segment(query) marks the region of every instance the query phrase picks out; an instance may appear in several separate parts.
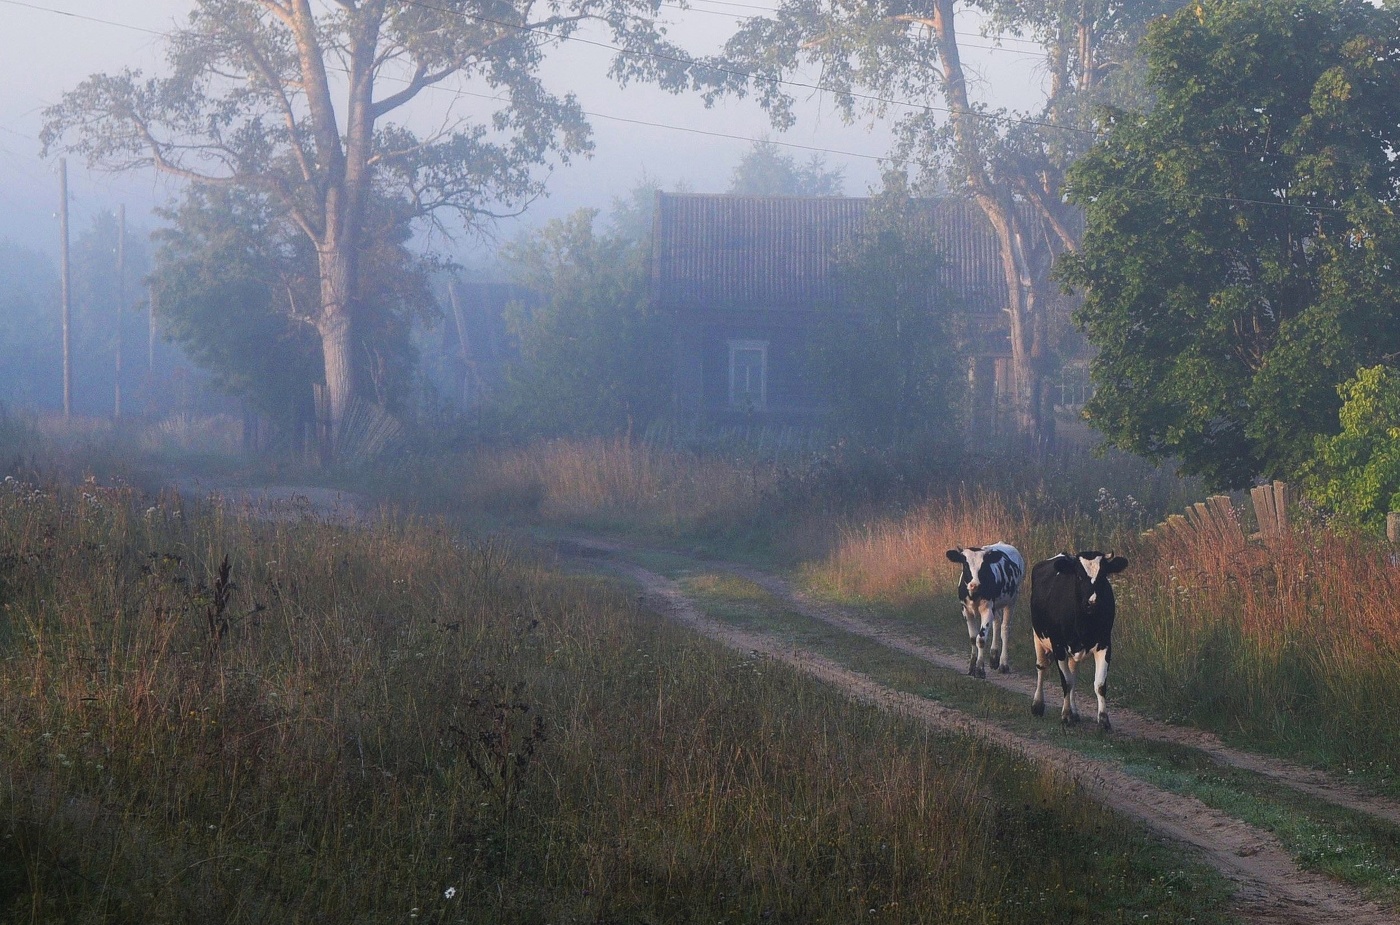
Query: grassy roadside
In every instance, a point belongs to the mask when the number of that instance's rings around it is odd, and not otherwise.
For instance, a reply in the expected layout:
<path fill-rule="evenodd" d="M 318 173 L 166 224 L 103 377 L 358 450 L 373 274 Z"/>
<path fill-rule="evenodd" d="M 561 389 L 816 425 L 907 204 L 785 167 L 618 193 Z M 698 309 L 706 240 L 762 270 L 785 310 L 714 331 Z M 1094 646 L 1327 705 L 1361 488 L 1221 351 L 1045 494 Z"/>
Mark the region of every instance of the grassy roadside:
<path fill-rule="evenodd" d="M 617 441 L 561 441 L 541 448 L 479 453 L 436 470 L 427 460 L 395 489 L 405 498 L 422 491 L 458 514 L 546 534 L 582 528 L 670 549 L 692 558 L 712 557 L 783 569 L 820 596 L 877 610 L 895 623 L 931 625 L 950 649 L 964 646 L 962 624 L 948 595 L 954 579 L 944 549 L 994 539 L 1012 540 L 1032 560 L 1066 549 L 1115 549 L 1134 563 L 1118 580 L 1121 616 L 1115 634 L 1115 699 L 1149 715 L 1210 730 L 1234 745 L 1309 762 L 1391 796 L 1400 796 L 1400 725 L 1389 719 L 1400 714 L 1400 619 L 1389 603 L 1400 596 L 1400 573 L 1374 541 L 1338 533 L 1295 510 L 1294 530 L 1285 543 L 1178 547 L 1141 537 L 1143 530 L 1203 495 L 1201 488 L 1133 460 L 1073 453 L 1045 460 L 1011 459 L 928 461 L 914 472 L 958 475 L 962 482 L 921 482 L 901 471 L 828 459 L 807 465 L 705 457 Z M 1012 633 L 1014 662 L 1029 664 L 1029 632 L 1024 604 Z"/>
<path fill-rule="evenodd" d="M 1221 766 L 1200 751 L 1182 746 L 1102 736 L 1087 725 L 1071 729 L 1028 715 L 1026 698 L 962 675 L 935 668 L 915 658 L 795 612 L 758 585 L 731 575 L 709 573 L 698 563 L 688 575 L 674 568 L 672 573 L 707 613 L 730 624 L 772 635 L 793 645 L 810 649 L 897 690 L 933 699 L 1030 737 L 1047 740 L 1098 759 L 1113 761 L 1126 771 L 1164 789 L 1196 797 L 1208 805 L 1276 834 L 1301 865 L 1366 889 L 1373 897 L 1394 907 L 1400 903 L 1400 828 L 1302 795 L 1255 774 Z M 947 632 L 936 644 L 946 647 Z"/>
<path fill-rule="evenodd" d="M 742 657 L 648 616 L 612 585 L 553 572 L 499 541 L 465 540 L 439 523 L 389 519 L 350 530 L 314 519 L 277 525 L 123 488 L 53 488 L 10 481 L 0 491 L 0 918 L 18 922 L 376 921 L 547 922 L 1223 922 L 1224 883 L 1078 800 L 1066 782 L 962 738 L 938 735 L 854 703 L 779 666 Z M 1021 877 L 1028 856 L 1037 859 L 1037 877 Z"/>

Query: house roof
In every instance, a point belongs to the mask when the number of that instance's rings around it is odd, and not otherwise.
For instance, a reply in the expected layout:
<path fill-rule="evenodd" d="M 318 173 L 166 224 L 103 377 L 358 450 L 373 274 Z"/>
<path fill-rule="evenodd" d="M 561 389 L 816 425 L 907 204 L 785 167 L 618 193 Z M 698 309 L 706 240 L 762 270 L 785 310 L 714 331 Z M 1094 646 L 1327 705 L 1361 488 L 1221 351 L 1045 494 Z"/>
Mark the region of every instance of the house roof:
<path fill-rule="evenodd" d="M 832 268 L 840 249 L 854 241 L 864 228 L 873 203 L 868 198 L 812 198 L 658 193 L 654 221 L 653 254 L 653 291 L 661 309 L 763 308 L 804 309 L 831 302 L 836 294 Z M 960 298 L 970 312 L 1000 312 L 1006 305 L 1006 286 L 993 229 L 975 204 L 952 197 L 919 201 L 932 234 L 938 238 L 946 262 L 941 283 Z"/>

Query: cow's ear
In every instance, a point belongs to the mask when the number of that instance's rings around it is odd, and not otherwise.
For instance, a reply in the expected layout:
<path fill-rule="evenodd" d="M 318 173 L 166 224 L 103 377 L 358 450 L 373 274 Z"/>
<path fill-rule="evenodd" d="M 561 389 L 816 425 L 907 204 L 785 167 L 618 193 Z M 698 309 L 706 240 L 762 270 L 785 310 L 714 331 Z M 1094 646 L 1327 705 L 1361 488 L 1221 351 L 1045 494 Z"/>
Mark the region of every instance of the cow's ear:
<path fill-rule="evenodd" d="M 955 547 L 957 548 L 946 550 L 946 556 L 950 561 L 960 563 L 965 563 L 966 559 L 963 553 L 963 547 Z"/>
<path fill-rule="evenodd" d="M 1106 574 L 1115 574 L 1121 572 L 1127 568 L 1129 564 L 1129 560 L 1125 557 L 1119 556 L 1114 556 L 1110 553 L 1105 559 L 1101 567 L 1101 573 Z"/>
<path fill-rule="evenodd" d="M 1054 567 L 1057 573 L 1064 574 L 1075 572 L 1076 562 L 1074 558 L 1064 554 L 1060 554 L 1053 558 Z"/>

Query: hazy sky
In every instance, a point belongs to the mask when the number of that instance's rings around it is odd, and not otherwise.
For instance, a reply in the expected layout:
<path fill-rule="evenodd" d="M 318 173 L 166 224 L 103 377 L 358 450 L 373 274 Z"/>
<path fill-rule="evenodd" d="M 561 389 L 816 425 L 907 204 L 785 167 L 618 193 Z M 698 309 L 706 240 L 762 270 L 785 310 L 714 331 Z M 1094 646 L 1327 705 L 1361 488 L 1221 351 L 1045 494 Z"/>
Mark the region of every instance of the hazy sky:
<path fill-rule="evenodd" d="M 554 170 L 549 197 L 530 209 L 531 224 L 586 206 L 604 207 L 636 183 L 644 171 L 669 187 L 680 180 L 701 193 L 724 191 L 735 163 L 758 137 L 841 152 L 826 154 L 828 167 L 844 166 L 848 193 L 862 195 L 879 174 L 873 157 L 885 154 L 889 139 L 882 125 L 846 126 L 819 93 L 803 102 L 797 127 L 777 135 L 753 101 L 730 101 L 708 110 L 693 96 L 673 96 L 642 85 L 620 89 L 605 78 L 607 51 L 580 43 L 566 43 L 555 54 L 546 76 L 556 90 L 573 90 L 593 117 L 594 157 Z M 135 68 L 151 73 L 163 69 L 162 33 L 183 22 L 193 0 L 0 0 L 0 237 L 47 250 L 57 249 L 57 173 L 55 161 L 40 159 L 38 137 L 43 110 L 89 74 Z M 151 225 L 150 207 L 170 198 L 174 186 L 150 173 L 115 175 L 92 173 L 70 158 L 71 223 L 75 234 L 87 226 L 93 213 L 125 202 L 133 226 Z M 757 14 L 773 0 L 692 0 L 690 11 L 665 6 L 671 37 L 696 54 L 715 51 L 744 16 Z M 1005 102 L 1024 108 L 1035 107 L 1040 92 L 1034 56 L 1016 51 L 1025 45 L 1010 44 L 1002 51 L 967 50 L 968 67 L 988 77 L 983 89 L 1015 87 L 1020 95 Z M 622 120 L 648 121 L 695 131 L 644 126 Z M 811 152 L 788 149 L 801 162 Z M 500 229 L 508 237 L 520 227 L 515 225 Z M 990 44 L 971 35 L 969 44 Z"/>

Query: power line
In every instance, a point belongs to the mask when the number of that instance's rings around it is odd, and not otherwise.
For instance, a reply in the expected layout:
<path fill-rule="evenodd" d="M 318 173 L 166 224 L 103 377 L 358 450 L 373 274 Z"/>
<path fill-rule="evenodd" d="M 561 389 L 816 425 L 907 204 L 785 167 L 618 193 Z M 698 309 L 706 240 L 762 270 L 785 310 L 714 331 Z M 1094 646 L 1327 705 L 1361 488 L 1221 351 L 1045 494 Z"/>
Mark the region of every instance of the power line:
<path fill-rule="evenodd" d="M 997 37 L 996 41 L 1025 41 L 1029 44 L 1037 45 L 1039 49 L 1006 48 L 999 45 L 983 45 L 959 41 L 959 49 L 974 49 L 992 52 L 1019 55 L 1036 58 L 1045 58 L 1045 51 L 1039 43 L 1001 37 Z M 754 18 L 753 15 L 719 10 L 706 9 L 693 5 L 693 0 L 691 5 L 684 5 L 677 3 L 661 2 L 661 6 L 685 12 L 727 17 L 739 21 Z M 745 7 L 770 13 L 777 12 L 774 8 L 762 7 L 748 7 L 744 4 L 724 4 L 730 6 Z M 699 0 L 699 2 L 716 2 L 716 0 Z"/>
<path fill-rule="evenodd" d="M 788 86 L 805 90 L 831 93 L 871 103 L 956 115 L 958 110 L 839 89 L 818 84 L 768 77 L 704 62 L 692 57 L 683 57 L 651 51 L 636 51 L 606 42 L 552 32 L 542 27 L 517 24 L 465 12 L 438 7 L 418 0 L 402 0 L 408 5 L 449 16 L 455 16 L 481 23 L 543 36 L 558 41 L 571 41 L 637 57 L 649 57 L 656 60 L 705 69 L 720 74 L 781 86 Z M 1101 137 L 1101 132 L 1032 119 L 1027 119 L 969 110 L 966 115 L 988 121 L 1014 125 L 1025 125 Z"/>
<path fill-rule="evenodd" d="M 866 102 L 932 112 L 955 114 L 953 109 L 874 95 L 847 91 L 819 84 L 767 77 L 704 62 L 694 58 L 628 49 L 609 43 L 573 35 L 564 35 L 539 27 L 518 24 L 460 11 L 434 6 L 421 0 L 403 0 L 408 5 L 450 16 L 456 16 L 485 24 L 537 35 L 557 41 L 569 41 L 636 57 L 646 57 L 690 67 L 698 67 L 720 74 L 804 90 L 837 94 Z M 1025 125 L 1101 137 L 1102 132 L 1033 119 L 1027 119 L 970 110 L 967 114 L 975 118 L 1008 125 Z M 1 3 L 127 29 L 168 38 L 171 34 L 116 21 L 78 14 L 17 0 L 0 0 Z M 989 46 L 967 46 L 1014 53 L 1024 53 L 1009 49 L 993 49 Z"/>
<path fill-rule="evenodd" d="M 583 115 L 622 123 L 753 143 L 764 141 L 778 146 L 879 162 L 888 161 L 889 157 L 726 133 L 581 110 Z M 575 41 L 628 54 L 643 55 L 720 70 L 725 70 L 698 61 L 665 56 L 650 52 L 634 52 L 611 44 L 553 33 L 543 29 L 513 24 L 432 6 L 417 0 L 404 0 L 407 4 L 428 10 L 540 35 L 559 41 Z M 1126 187 L 1113 187 L 1124 191 L 1155 195 L 1174 195 L 1240 205 L 1254 205 L 1296 209 L 1308 212 L 1346 212 L 1338 207 L 1316 206 L 1187 192 L 1165 194 L 1158 191 Z M 78 14 L 17 0 L 0 0 L 0 3 L 131 30 L 170 39 L 172 34 L 126 23 Z M 431 84 L 426 89 L 498 102 L 506 102 L 504 98 Z M 951 110 L 870 96 L 852 95 L 858 98 L 932 111 L 951 112 Z M 1104 137 L 1108 134 L 1029 120 L 1004 119 L 1015 123 L 1064 129 Z M 823 86 L 768 78 L 762 78 L 776 83 L 826 92 L 840 92 Z M 1254 158 L 1264 156 L 1298 159 L 1281 153 L 1258 155 L 1240 152 L 1239 156 Z M 406 84 L 410 81 L 381 74 L 378 78 Z M 737 76 L 751 76 L 740 72 L 728 71 Z M 986 114 L 972 113 L 977 116 L 992 118 Z"/>
<path fill-rule="evenodd" d="M 69 11 L 42 6 L 17 0 L 0 0 L 0 3 L 32 10 L 69 17 L 75 19 L 141 32 L 165 38 L 172 38 L 168 33 L 117 21 L 75 13 Z"/>
<path fill-rule="evenodd" d="M 889 160 L 884 156 L 854 152 L 779 140 L 772 140 L 620 116 L 584 110 L 579 111 L 588 117 L 705 136 L 756 143 L 765 140 L 772 144 L 807 151 L 875 161 Z M 126 29 L 169 39 L 172 34 L 117 21 L 88 16 L 17 0 L 0 0 L 0 3 Z M 501 97 L 433 85 L 424 89 L 497 102 L 507 102 Z M 410 81 L 388 75 L 380 75 L 380 79 L 406 84 Z M 21 134 L 0 126 L 13 134 Z M 32 140 L 33 136 L 19 135 Z"/>

